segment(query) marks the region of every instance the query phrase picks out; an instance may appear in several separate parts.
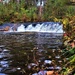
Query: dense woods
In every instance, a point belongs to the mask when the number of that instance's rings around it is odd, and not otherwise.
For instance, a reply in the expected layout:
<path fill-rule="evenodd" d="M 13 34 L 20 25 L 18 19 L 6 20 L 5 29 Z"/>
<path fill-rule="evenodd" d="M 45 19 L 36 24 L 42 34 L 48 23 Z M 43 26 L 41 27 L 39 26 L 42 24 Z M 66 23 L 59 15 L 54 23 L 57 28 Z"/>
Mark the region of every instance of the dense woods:
<path fill-rule="evenodd" d="M 60 18 L 62 22 L 62 19 L 67 18 L 72 18 L 74 16 L 75 10 L 74 8 L 75 6 L 70 5 L 66 4 L 70 1 L 68 0 L 62 0 L 64 1 L 58 0 L 44 0 L 44 4 L 45 2 L 44 6 L 42 6 L 41 5 L 41 1 L 43 0 L 40 0 L 40 6 L 37 6 L 39 0 L 11 0 L 7 3 L 8 2 L 0 2 L 0 23 L 7 22 L 30 22 L 45 21 L 60 21 Z M 40 13 L 39 12 L 43 13 L 40 15 L 39 16 Z M 39 7 L 41 6 L 41 8 Z"/>

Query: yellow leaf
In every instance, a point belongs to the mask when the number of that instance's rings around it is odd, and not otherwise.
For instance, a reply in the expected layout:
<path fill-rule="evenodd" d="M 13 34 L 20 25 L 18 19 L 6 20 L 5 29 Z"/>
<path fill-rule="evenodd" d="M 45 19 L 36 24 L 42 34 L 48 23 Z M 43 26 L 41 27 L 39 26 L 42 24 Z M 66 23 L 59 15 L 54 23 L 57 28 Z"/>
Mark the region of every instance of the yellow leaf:
<path fill-rule="evenodd" d="M 69 24 L 69 22 L 68 18 L 64 18 L 66 19 L 63 19 L 63 24 L 65 25 Z"/>

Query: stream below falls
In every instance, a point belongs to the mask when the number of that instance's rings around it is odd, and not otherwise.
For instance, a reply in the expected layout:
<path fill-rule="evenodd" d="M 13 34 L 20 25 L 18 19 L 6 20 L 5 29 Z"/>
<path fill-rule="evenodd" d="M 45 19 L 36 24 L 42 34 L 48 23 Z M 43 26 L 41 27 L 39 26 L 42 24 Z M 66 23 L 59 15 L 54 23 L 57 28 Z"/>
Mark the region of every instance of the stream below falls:
<path fill-rule="evenodd" d="M 32 75 L 35 71 L 34 72 L 34 67 L 38 66 L 37 67 L 39 68 L 43 66 L 44 66 L 45 69 L 49 68 L 50 69 L 54 69 L 56 71 L 60 70 L 62 67 L 64 62 L 63 57 L 65 56 L 62 56 L 62 49 L 63 39 L 62 41 L 63 34 L 50 33 L 34 32 L 21 32 L 23 33 L 19 32 L 21 33 L 10 33 L 0 34 L 0 75 Z"/>
<path fill-rule="evenodd" d="M 0 26 L 0 75 L 31 75 L 35 73 L 36 72 L 38 73 L 42 68 L 46 71 L 48 70 L 52 70 L 57 71 L 61 70 L 62 67 L 64 63 L 64 58 L 63 60 L 64 56 L 62 55 L 63 35 L 64 31 L 63 30 L 63 25 L 61 23 L 55 22 L 39 22 L 37 23 L 30 23 L 16 24 L 10 23 L 4 24 Z"/>

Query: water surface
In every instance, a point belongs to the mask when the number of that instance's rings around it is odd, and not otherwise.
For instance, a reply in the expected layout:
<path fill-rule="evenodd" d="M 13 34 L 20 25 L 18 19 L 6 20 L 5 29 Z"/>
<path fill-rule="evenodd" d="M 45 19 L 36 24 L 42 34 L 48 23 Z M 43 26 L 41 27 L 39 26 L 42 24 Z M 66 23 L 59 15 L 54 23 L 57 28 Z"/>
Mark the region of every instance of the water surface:
<path fill-rule="evenodd" d="M 7 74 L 8 75 L 26 75 L 24 74 L 29 75 L 30 73 L 34 73 L 34 70 L 31 68 L 34 66 L 38 66 L 39 63 L 40 68 L 43 64 L 46 68 L 46 66 L 50 68 L 55 68 L 55 70 L 61 69 L 63 61 L 61 56 L 62 52 L 61 47 L 63 42 L 62 41 L 62 36 L 63 36 L 62 34 L 50 33 L 38 32 L 40 33 L 34 32 L 22 32 L 20 33 L 11 33 L 1 34 L 1 37 L 0 38 L 2 42 L 0 42 L 0 44 L 4 45 L 5 47 L 5 48 L 3 47 L 1 52 L 0 55 L 0 62 L 1 68 L 2 70 L 0 72 L 3 73 Z M 55 64 L 55 66 L 53 65 L 48 65 L 46 64 L 51 64 L 52 60 Z"/>

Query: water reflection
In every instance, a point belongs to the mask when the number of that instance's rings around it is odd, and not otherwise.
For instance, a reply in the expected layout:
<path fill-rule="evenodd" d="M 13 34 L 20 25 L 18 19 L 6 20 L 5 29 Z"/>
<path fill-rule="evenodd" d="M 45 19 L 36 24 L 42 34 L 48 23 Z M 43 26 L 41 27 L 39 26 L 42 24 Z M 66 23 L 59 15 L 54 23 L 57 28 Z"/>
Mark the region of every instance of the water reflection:
<path fill-rule="evenodd" d="M 6 75 L 8 74 L 0 73 L 0 75 Z"/>
<path fill-rule="evenodd" d="M 1 46 L 0 49 L 0 73 L 4 73 L 10 75 L 31 75 L 36 72 L 39 72 L 41 68 L 44 68 L 44 70 L 52 69 L 55 70 L 61 69 L 63 61 L 62 62 L 62 57 L 59 56 L 62 54 L 61 48 L 60 50 L 59 48 L 62 44 L 62 34 L 58 34 L 42 33 L 21 33 L 23 34 L 19 33 L 21 34 L 17 33 L 19 34 L 15 33 L 12 34 L 8 33 L 10 34 L 5 34 L 2 36 L 5 38 L 4 36 L 7 36 L 6 40 L 4 40 L 4 42 L 5 46 L 9 49 L 5 49 L 5 48 Z M 13 41 L 11 40 L 12 38 L 13 40 Z"/>

